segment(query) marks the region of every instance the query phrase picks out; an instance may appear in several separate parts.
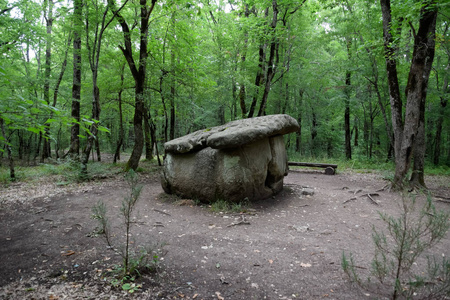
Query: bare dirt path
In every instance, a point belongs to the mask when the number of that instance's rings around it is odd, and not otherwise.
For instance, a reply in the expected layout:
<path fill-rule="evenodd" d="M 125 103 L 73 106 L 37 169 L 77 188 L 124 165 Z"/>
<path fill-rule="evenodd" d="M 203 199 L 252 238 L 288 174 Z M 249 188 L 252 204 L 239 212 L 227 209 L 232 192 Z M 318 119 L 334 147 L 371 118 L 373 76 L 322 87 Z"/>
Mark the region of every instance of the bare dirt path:
<path fill-rule="evenodd" d="M 377 174 L 339 173 L 331 177 L 315 171 L 293 171 L 285 178 L 285 190 L 275 197 L 252 204 L 245 214 L 233 213 L 213 213 L 208 206 L 193 206 L 193 202 L 164 195 L 157 178 L 148 175 L 141 178 L 145 186 L 136 211 L 136 222 L 132 230 L 135 245 L 156 245 L 164 243 L 164 256 L 157 274 L 144 276 L 142 289 L 129 297 L 141 299 L 370 299 L 376 295 L 361 291 L 350 284 L 341 267 L 342 252 L 352 252 L 363 272 L 368 272 L 374 248 L 371 239 L 372 226 L 384 228 L 377 211 L 399 215 L 401 198 L 399 194 L 379 190 L 388 183 Z M 119 238 L 123 234 L 119 210 L 120 204 L 128 189 L 121 176 L 83 185 L 48 188 L 47 196 L 30 194 L 25 184 L 2 189 L 3 204 L 0 213 L 0 299 L 122 299 L 126 293 L 111 287 L 102 277 L 120 258 L 107 248 L 103 239 L 91 236 L 97 224 L 91 217 L 91 207 L 101 199 L 107 206 L 114 230 Z M 427 178 L 431 189 L 441 195 L 450 195 L 448 183 L 440 178 Z M 432 249 L 432 254 L 450 256 L 450 233 L 443 242 Z M 449 203 L 435 202 L 437 209 L 450 211 Z M 8 193 L 20 192 L 22 196 L 7 202 Z M 314 195 L 303 195 L 305 186 L 314 191 Z M 376 192 L 379 196 L 364 196 Z"/>

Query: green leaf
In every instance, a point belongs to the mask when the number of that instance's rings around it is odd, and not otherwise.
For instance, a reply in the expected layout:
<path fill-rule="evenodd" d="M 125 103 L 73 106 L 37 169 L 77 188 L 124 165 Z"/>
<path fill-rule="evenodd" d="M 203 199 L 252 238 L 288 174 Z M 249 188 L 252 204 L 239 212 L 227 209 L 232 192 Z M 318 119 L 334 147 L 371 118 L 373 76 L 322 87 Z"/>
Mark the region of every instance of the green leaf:
<path fill-rule="evenodd" d="M 49 124 L 53 123 L 58 121 L 54 119 L 49 119 L 44 123 Z"/>
<path fill-rule="evenodd" d="M 30 112 L 33 114 L 38 114 L 42 111 L 40 109 L 33 107 L 30 109 Z"/>
<path fill-rule="evenodd" d="M 109 134 L 110 130 L 109 129 L 103 126 L 99 126 L 97 129 L 99 130 L 97 131 L 108 132 Z"/>
<path fill-rule="evenodd" d="M 38 128 L 34 127 L 28 127 L 27 130 L 29 131 L 37 134 L 41 132 L 42 131 Z"/>

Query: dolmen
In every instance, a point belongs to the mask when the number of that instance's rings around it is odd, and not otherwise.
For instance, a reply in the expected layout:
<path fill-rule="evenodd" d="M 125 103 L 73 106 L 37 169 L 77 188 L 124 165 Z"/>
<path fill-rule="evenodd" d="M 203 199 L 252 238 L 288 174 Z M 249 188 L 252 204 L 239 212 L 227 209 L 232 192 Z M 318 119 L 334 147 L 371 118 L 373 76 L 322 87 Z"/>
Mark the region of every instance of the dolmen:
<path fill-rule="evenodd" d="M 166 193 L 175 194 L 182 197 L 209 203 L 219 200 L 238 202 L 245 200 L 256 200 L 269 198 L 283 189 L 283 178 L 288 174 L 288 162 L 283 135 L 297 131 L 299 126 L 296 120 L 288 115 L 280 114 L 233 121 L 220 126 L 200 130 L 170 141 L 164 144 L 166 156 L 164 163 L 162 178 L 162 187 Z"/>

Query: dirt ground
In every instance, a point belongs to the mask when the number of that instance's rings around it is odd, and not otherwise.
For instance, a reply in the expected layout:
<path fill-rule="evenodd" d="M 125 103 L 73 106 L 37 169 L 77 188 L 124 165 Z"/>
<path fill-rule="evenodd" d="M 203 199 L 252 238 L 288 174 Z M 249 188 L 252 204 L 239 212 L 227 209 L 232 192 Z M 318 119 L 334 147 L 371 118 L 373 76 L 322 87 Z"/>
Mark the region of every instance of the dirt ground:
<path fill-rule="evenodd" d="M 54 182 L 28 183 L 16 183 L 0 188 L 0 299 L 121 299 L 125 298 L 152 299 L 377 299 L 387 291 L 377 293 L 364 291 L 351 284 L 342 270 L 341 259 L 343 251 L 352 252 L 359 269 L 364 274 L 368 273 L 374 250 L 371 234 L 373 225 L 381 229 L 386 228 L 377 212 L 383 212 L 396 216 L 400 213 L 401 194 L 381 189 L 388 184 L 379 173 L 338 172 L 335 176 L 324 175 L 321 170 L 292 170 L 286 178 L 284 191 L 272 198 L 251 204 L 245 213 L 213 212 L 207 205 L 197 206 L 187 199 L 177 199 L 164 194 L 157 176 L 148 173 L 140 178 L 145 187 L 137 207 L 132 231 L 133 245 L 166 245 L 162 248 L 164 252 L 157 273 L 145 275 L 138 282 L 143 287 L 131 295 L 118 288 L 113 288 L 105 277 L 114 264 L 120 263 L 120 257 L 107 247 L 103 238 L 92 236 L 97 224 L 91 217 L 91 209 L 100 199 L 106 204 L 116 238 L 124 237 L 118 207 L 129 189 L 121 176 L 82 184 L 58 185 Z M 449 177 L 428 177 L 427 181 L 432 192 L 443 197 L 450 197 Z M 450 256 L 450 233 L 427 254 Z M 437 209 L 450 211 L 450 204 L 442 201 L 433 201 Z M 314 195 L 304 195 L 305 186 L 314 191 Z M 367 193 L 378 193 L 372 196 L 372 202 Z"/>

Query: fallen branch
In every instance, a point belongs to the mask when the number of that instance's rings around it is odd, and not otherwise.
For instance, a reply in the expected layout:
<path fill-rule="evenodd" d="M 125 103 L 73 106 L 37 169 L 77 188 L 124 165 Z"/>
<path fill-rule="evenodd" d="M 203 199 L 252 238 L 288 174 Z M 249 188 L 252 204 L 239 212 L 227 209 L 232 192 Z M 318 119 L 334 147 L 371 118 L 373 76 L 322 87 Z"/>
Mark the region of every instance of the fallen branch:
<path fill-rule="evenodd" d="M 368 194 L 361 195 L 361 197 L 363 196 L 367 196 L 371 201 L 373 204 L 378 205 L 379 205 L 379 203 L 375 201 L 372 197 L 373 196 L 379 196 L 379 194 L 377 193 L 366 193 Z"/>
<path fill-rule="evenodd" d="M 442 198 L 440 197 L 435 200 L 441 202 L 442 202 L 450 204 L 450 200 L 446 200 L 445 198 Z"/>
<path fill-rule="evenodd" d="M 156 209 L 152 209 L 155 211 L 165 215 L 172 216 L 170 214 L 165 212 L 161 210 Z"/>
<path fill-rule="evenodd" d="M 387 184 L 381 188 L 376 191 L 377 192 L 388 190 L 388 192 L 390 192 L 391 186 L 391 184 L 389 183 Z"/>
<path fill-rule="evenodd" d="M 343 204 L 347 203 L 353 200 L 354 200 L 358 199 L 355 197 L 353 197 L 343 202 Z"/>

